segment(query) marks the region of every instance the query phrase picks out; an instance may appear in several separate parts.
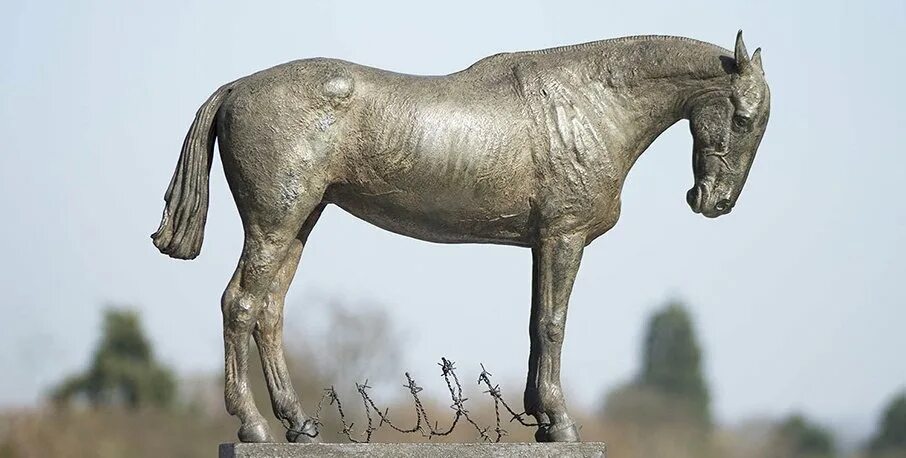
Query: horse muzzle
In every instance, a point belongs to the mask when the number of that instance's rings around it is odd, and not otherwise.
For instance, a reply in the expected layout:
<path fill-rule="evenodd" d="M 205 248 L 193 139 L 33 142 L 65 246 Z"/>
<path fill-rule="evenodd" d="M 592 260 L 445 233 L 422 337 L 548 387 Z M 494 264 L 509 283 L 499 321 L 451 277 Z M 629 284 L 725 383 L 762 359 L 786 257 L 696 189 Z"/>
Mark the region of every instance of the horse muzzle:
<path fill-rule="evenodd" d="M 708 187 L 702 184 L 697 184 L 687 192 L 686 199 L 688 204 L 693 212 L 701 214 L 706 217 L 711 218 L 715 218 L 730 213 L 734 205 L 733 200 L 728 196 L 721 196 L 713 198 L 711 193 L 708 191 Z"/>
<path fill-rule="evenodd" d="M 703 196 L 703 190 L 701 185 L 697 184 L 690 189 L 689 189 L 686 196 L 686 200 L 693 212 L 697 213 L 701 213 L 702 202 Z"/>

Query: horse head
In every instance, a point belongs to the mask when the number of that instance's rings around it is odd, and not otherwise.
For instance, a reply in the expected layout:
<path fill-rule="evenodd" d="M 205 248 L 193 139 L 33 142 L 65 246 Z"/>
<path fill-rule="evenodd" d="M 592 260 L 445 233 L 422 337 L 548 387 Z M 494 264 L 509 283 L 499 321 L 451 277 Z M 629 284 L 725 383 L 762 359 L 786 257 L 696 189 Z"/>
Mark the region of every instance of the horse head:
<path fill-rule="evenodd" d="M 743 188 L 768 121 L 770 108 L 770 91 L 764 77 L 760 48 L 749 57 L 740 31 L 737 36 L 731 76 L 729 86 L 701 95 L 690 108 L 690 127 L 694 138 L 693 149 L 693 168 L 695 184 L 687 193 L 687 201 L 693 211 L 712 218 L 729 213 L 735 204 Z"/>

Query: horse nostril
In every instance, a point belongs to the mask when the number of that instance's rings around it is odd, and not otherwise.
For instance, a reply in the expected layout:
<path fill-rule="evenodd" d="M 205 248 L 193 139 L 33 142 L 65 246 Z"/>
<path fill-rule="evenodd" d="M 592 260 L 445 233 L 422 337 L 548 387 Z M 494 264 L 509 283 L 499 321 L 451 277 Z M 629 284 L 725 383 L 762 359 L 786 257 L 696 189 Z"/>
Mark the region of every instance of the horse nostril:
<path fill-rule="evenodd" d="M 729 199 L 722 199 L 716 203 L 715 208 L 718 211 L 724 211 L 729 209 L 731 205 L 731 203 Z"/>

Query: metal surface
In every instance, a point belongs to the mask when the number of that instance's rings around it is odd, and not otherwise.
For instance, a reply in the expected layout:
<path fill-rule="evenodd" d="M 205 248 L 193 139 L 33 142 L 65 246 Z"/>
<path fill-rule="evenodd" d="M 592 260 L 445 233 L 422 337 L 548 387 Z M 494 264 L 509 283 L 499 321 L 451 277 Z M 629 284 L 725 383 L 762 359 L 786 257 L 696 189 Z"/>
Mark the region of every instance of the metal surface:
<path fill-rule="evenodd" d="M 463 71 L 444 76 L 404 75 L 332 59 L 299 60 L 256 73 L 220 87 L 199 110 L 188 134 L 167 194 L 162 223 L 152 239 L 162 253 L 189 260 L 199 254 L 208 204 L 208 182 L 215 138 L 219 141 L 223 167 L 245 228 L 245 243 L 237 269 L 223 296 L 227 410 L 241 420 L 241 441 L 269 441 L 271 436 L 247 386 L 248 336 L 253 334 L 261 355 L 275 413 L 290 426 L 290 440 L 311 440 L 310 436 L 291 432 L 311 428 L 288 378 L 282 347 L 282 304 L 308 236 L 325 205 L 333 203 L 364 220 L 394 232 L 433 242 L 505 244 L 532 248 L 534 261 L 529 366 L 524 402 L 526 411 L 538 420 L 538 441 L 578 441 L 577 427 L 568 415 L 560 383 L 560 355 L 569 297 L 584 247 L 616 224 L 620 209 L 620 192 L 630 167 L 658 135 L 682 118 L 691 121 L 694 185 L 685 197 L 693 210 L 711 218 L 728 213 L 738 200 L 768 120 L 770 98 L 758 49 L 750 58 L 739 33 L 734 52 L 687 38 L 652 36 L 628 37 L 537 51 L 499 54 L 482 60 Z"/>

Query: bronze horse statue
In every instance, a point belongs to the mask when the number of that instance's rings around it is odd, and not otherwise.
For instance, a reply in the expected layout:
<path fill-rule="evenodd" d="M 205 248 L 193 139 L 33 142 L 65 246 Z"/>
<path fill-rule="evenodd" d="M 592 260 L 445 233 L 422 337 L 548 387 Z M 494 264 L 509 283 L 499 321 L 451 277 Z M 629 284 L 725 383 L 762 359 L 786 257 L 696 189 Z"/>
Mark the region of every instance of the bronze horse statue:
<path fill-rule="evenodd" d="M 578 431 L 566 408 L 560 382 L 560 356 L 569 299 L 584 247 L 614 226 L 620 214 L 620 193 L 630 168 L 656 137 L 681 119 L 688 119 L 692 133 L 694 185 L 685 198 L 694 212 L 713 218 L 730 212 L 739 197 L 768 121 L 770 97 L 758 49 L 749 57 L 740 32 L 733 52 L 708 43 L 680 37 L 636 36 L 535 51 L 497 54 L 446 76 L 411 76 L 326 58 L 300 60 L 273 67 L 222 86 L 201 106 L 186 137 L 169 187 L 160 228 L 152 237 L 159 251 L 174 258 L 191 259 L 199 255 L 208 206 L 209 178 L 214 142 L 218 139 L 223 168 L 244 226 L 244 244 L 237 268 L 222 297 L 225 355 L 225 396 L 227 411 L 241 420 L 240 441 L 271 441 L 267 424 L 253 401 L 247 378 L 249 334 L 253 335 L 260 353 L 275 415 L 287 425 L 289 441 L 317 441 L 317 428 L 303 410 L 289 378 L 283 352 L 283 301 L 310 233 L 326 205 L 332 203 L 383 229 L 423 240 L 444 243 L 494 243 L 532 248 L 533 258 L 530 351 L 524 407 L 541 425 L 535 435 L 538 441 L 578 441 Z"/>

